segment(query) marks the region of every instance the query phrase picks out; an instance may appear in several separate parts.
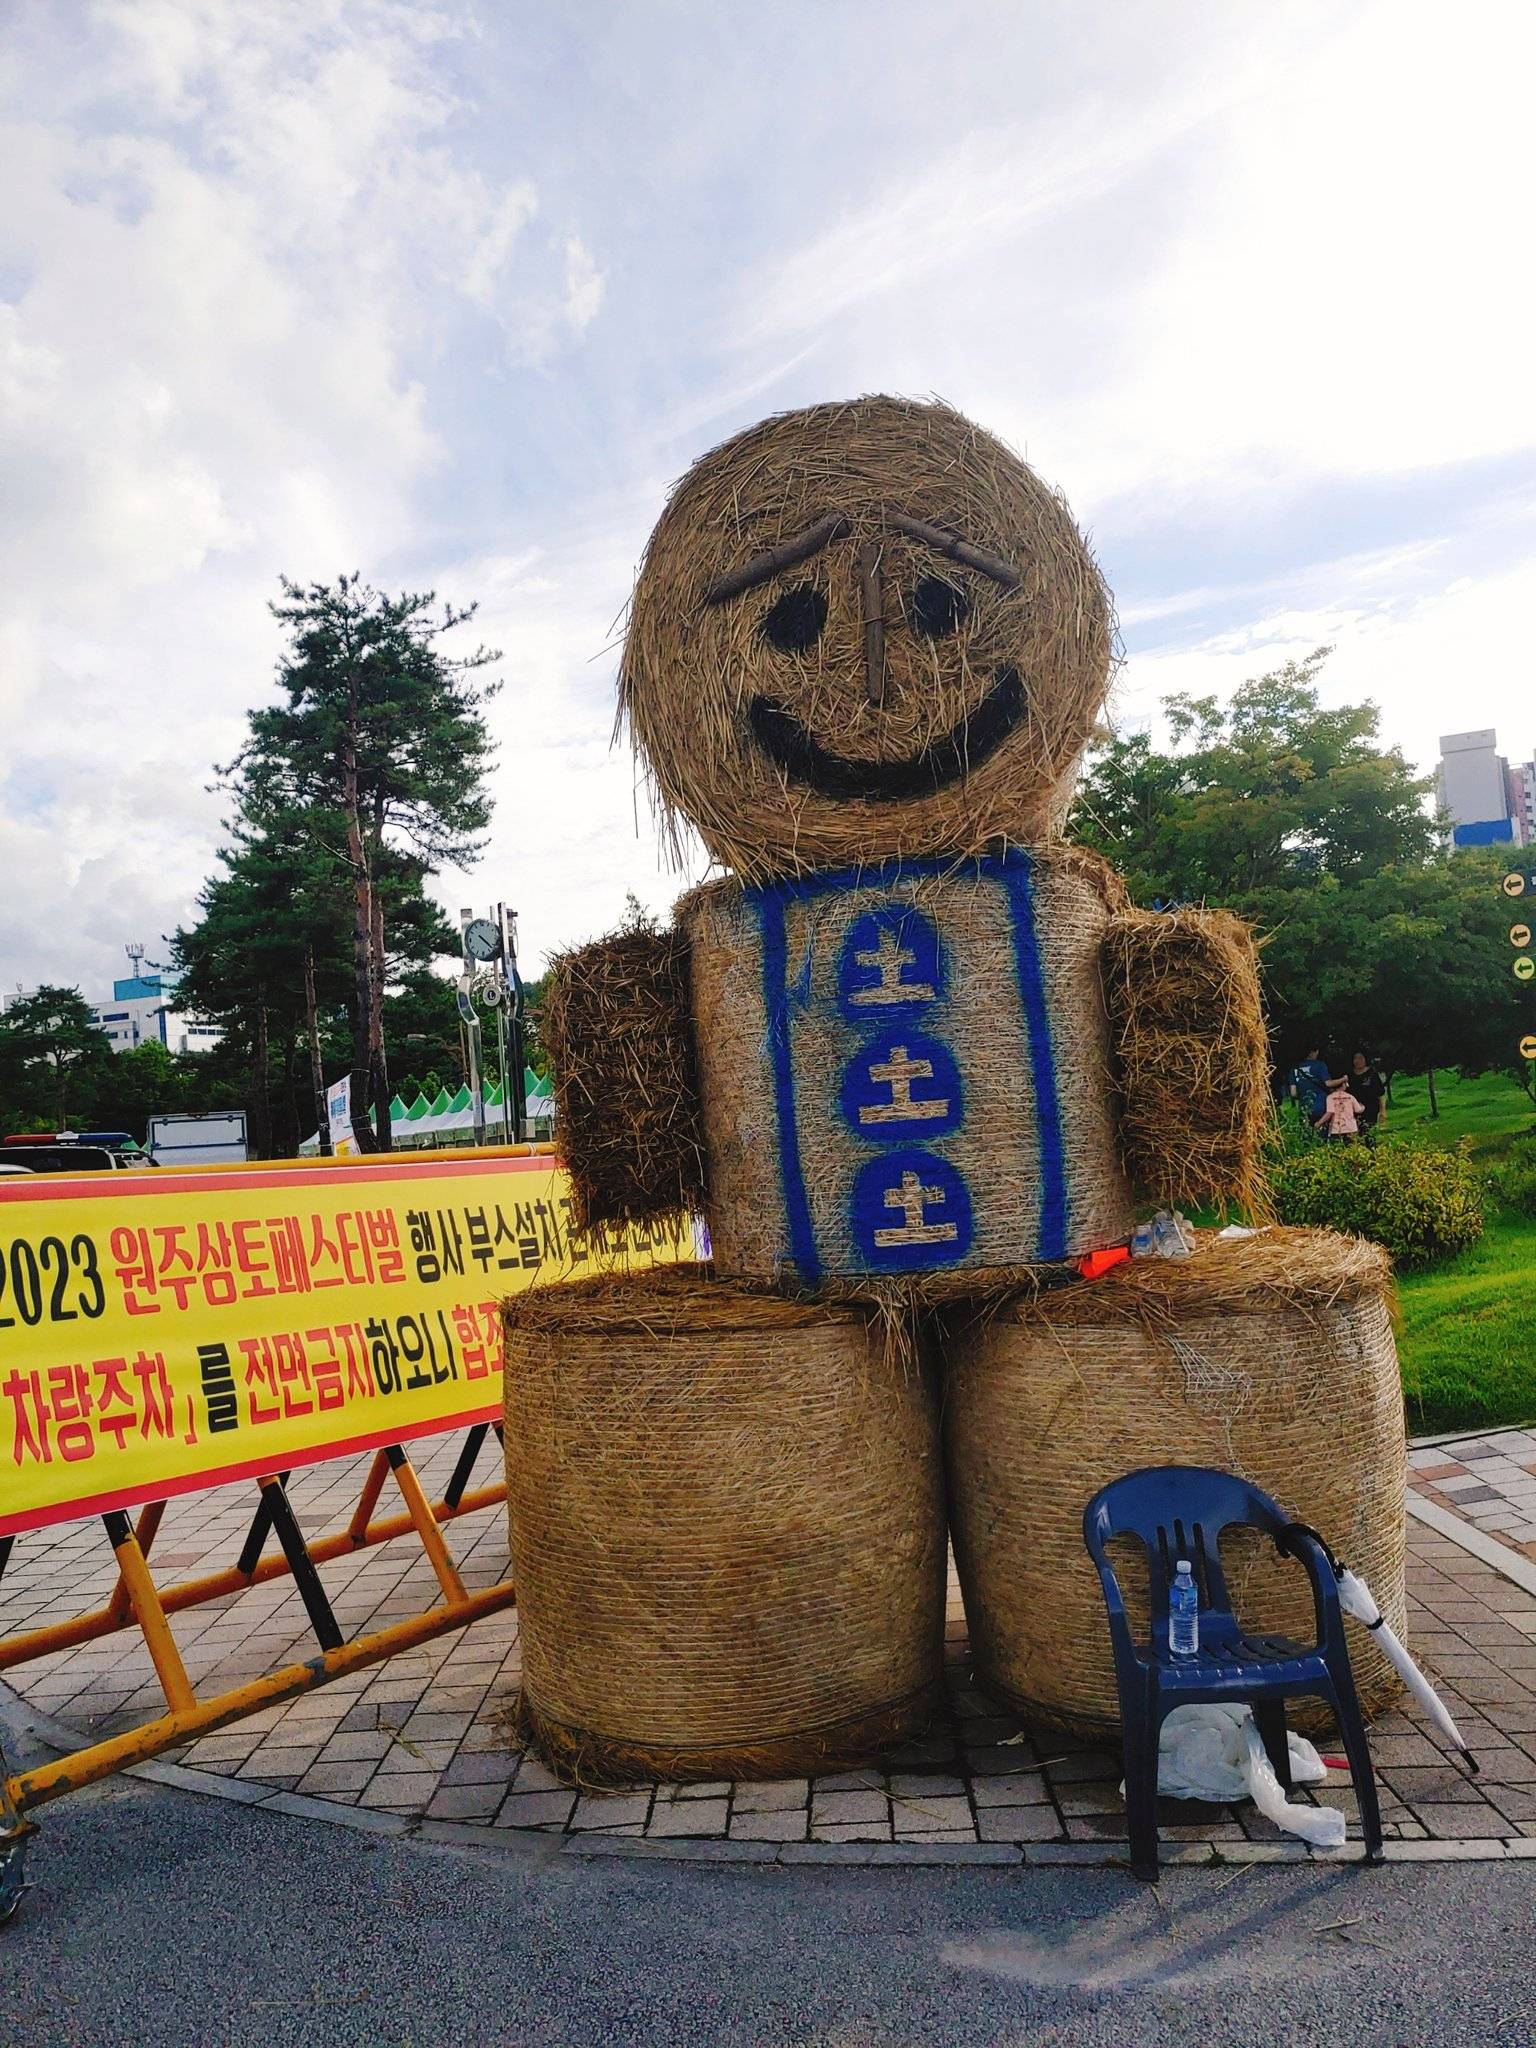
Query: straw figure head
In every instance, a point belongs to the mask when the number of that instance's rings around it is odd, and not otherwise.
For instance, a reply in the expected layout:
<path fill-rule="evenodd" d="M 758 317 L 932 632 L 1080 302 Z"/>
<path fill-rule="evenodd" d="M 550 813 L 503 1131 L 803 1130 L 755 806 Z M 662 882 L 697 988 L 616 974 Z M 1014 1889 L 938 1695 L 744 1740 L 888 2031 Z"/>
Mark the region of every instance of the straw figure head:
<path fill-rule="evenodd" d="M 712 855 L 747 881 L 898 856 L 971 854 L 1009 842 L 1039 843 L 1059 830 L 1079 760 L 1105 700 L 1115 628 L 1108 592 L 1065 503 L 1016 455 L 948 406 L 876 396 L 770 417 L 698 460 L 675 490 L 649 543 L 635 593 L 623 662 L 620 705 L 651 773 L 663 815 L 692 823 Z"/>

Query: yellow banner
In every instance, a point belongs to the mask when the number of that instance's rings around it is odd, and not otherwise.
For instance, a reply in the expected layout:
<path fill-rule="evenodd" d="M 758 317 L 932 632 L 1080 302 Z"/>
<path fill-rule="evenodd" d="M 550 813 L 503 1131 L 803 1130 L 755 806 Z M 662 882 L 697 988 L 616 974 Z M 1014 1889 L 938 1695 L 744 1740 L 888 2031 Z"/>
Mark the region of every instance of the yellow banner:
<path fill-rule="evenodd" d="M 0 1536 L 500 1417 L 501 1299 L 534 1283 L 696 1255 L 690 1229 L 675 1224 L 600 1259 L 570 1227 L 568 1178 L 551 1157 L 432 1158 L 397 1156 L 320 1171 L 304 1166 L 0 1178 Z"/>

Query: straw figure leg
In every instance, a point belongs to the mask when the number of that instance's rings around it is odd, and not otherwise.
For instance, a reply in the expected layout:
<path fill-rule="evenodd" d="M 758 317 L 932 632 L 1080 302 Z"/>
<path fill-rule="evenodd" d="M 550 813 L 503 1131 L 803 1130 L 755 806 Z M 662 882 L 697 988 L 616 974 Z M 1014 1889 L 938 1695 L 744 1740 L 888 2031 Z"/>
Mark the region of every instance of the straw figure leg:
<path fill-rule="evenodd" d="M 1321 1231 L 1276 1228 L 1237 1242 L 1201 1233 L 1197 1253 L 1186 1260 L 1136 1259 L 1101 1279 L 1019 1296 L 986 1314 L 949 1312 L 945 1325 L 944 1431 L 953 1537 L 978 1678 L 1023 1713 L 1074 1732 L 1110 1736 L 1119 1716 L 1102 1592 L 1081 1538 L 1083 1508 L 1100 1487 L 1139 1468 L 1169 1464 L 1215 1466 L 1248 1479 L 1313 1528 L 1369 1583 L 1394 1631 L 1404 1616 L 1406 1450 L 1401 1386 L 1391 1326 L 1387 1255 L 1365 1241 Z M 1247 1629 L 1314 1641 L 1315 1612 L 1306 1573 L 1253 1531 L 1229 1531 L 1222 1563 L 1240 1620 Z M 1401 1686 L 1365 1628 L 1346 1620 L 1356 1684 L 1367 1717 L 1396 1699 Z M 1116 1560 L 1134 1633 L 1146 1638 L 1146 1566 L 1130 1544 Z M 1326 1727 L 1325 1709 L 1296 1702 L 1292 1720 L 1305 1731 Z M 1284 1755 L 1283 1725 L 1263 1729 L 1278 1767 Z"/>
<path fill-rule="evenodd" d="M 516 1296 L 506 1309 L 505 1433 L 512 1570 L 518 1589 L 523 1665 L 522 1718 L 550 1764 L 566 1781 L 587 1785 L 801 1775 L 863 1759 L 924 1727 L 941 1694 L 946 1546 L 935 1386 L 865 1307 L 798 1302 L 742 1289 L 691 1267 L 664 1267 Z"/>

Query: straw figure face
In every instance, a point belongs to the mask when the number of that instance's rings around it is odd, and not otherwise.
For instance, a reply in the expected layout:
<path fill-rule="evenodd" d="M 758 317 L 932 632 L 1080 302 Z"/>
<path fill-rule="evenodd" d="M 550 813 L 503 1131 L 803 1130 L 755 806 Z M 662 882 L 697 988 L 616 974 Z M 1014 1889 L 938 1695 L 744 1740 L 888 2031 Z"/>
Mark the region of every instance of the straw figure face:
<path fill-rule="evenodd" d="M 875 396 L 770 418 L 700 459 L 677 487 L 652 537 L 638 581 L 624 656 L 620 703 L 653 776 L 663 813 L 691 821 L 711 853 L 745 880 L 907 855 L 960 854 L 1052 836 L 1108 687 L 1114 630 L 1108 593 L 1065 504 L 1004 446 L 947 407 Z"/>

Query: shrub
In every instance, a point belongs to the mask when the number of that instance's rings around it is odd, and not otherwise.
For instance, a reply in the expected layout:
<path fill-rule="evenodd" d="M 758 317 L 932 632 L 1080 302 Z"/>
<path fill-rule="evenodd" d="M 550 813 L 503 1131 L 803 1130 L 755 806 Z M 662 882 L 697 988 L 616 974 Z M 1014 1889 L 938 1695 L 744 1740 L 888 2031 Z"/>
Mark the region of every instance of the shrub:
<path fill-rule="evenodd" d="M 1279 1159 L 1272 1166 L 1272 1186 L 1279 1216 L 1286 1223 L 1314 1225 L 1362 1235 L 1383 1245 L 1401 1266 L 1419 1265 L 1463 1251 L 1483 1236 L 1483 1185 L 1465 1144 L 1453 1151 L 1398 1145 L 1317 1144 Z"/>
<path fill-rule="evenodd" d="M 1516 1139 L 1492 1173 L 1492 1184 L 1496 1197 L 1504 1206 L 1523 1216 L 1536 1218 L 1536 1136 Z"/>

